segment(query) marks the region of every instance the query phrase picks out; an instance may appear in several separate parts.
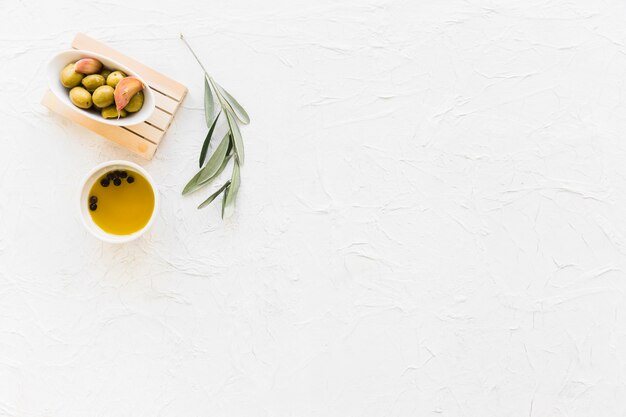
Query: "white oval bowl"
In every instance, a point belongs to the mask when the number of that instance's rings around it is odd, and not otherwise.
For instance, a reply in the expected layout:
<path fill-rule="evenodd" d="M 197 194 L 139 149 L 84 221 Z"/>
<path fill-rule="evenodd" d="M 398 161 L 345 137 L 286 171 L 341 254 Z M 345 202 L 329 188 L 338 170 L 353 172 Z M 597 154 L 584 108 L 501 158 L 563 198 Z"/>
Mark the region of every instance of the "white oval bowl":
<path fill-rule="evenodd" d="M 153 113 L 155 109 L 155 100 L 154 95 L 146 82 L 140 75 L 114 60 L 93 52 L 81 50 L 68 50 L 55 55 L 49 62 L 46 70 L 50 88 L 57 98 L 63 103 L 78 113 L 96 121 L 105 124 L 116 126 L 128 126 L 140 124 L 149 118 Z M 60 80 L 60 75 L 61 71 L 67 64 L 78 61 L 83 58 L 94 58 L 102 62 L 105 67 L 112 70 L 120 70 L 139 79 L 144 85 L 144 103 L 142 108 L 137 113 L 129 113 L 127 117 L 116 119 L 106 119 L 100 116 L 101 115 L 92 109 L 82 109 L 75 106 L 71 101 L 69 97 L 69 89 L 63 86 Z"/>
<path fill-rule="evenodd" d="M 105 242 L 118 244 L 132 241 L 138 238 L 146 232 L 152 225 L 156 217 L 159 207 L 159 194 L 153 179 L 144 168 L 132 162 L 120 160 L 112 160 L 98 165 L 91 170 L 85 177 L 81 185 L 79 205 L 79 214 L 86 229 L 97 238 Z M 99 178 L 105 173 L 114 170 L 126 170 L 135 170 L 146 178 L 152 188 L 154 195 L 154 209 L 151 217 L 146 225 L 140 230 L 128 235 L 117 235 L 106 232 L 99 227 L 93 220 L 90 214 L 88 204 L 89 194 L 92 187 Z"/>

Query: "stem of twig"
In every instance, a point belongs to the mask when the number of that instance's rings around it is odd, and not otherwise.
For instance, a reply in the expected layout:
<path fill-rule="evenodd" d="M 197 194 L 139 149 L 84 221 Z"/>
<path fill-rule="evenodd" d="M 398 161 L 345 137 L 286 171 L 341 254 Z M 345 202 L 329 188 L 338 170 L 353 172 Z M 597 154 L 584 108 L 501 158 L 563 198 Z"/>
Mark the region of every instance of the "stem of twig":
<path fill-rule="evenodd" d="M 222 108 L 224 108 L 226 103 L 216 86 L 215 82 L 212 78 L 208 73 L 200 60 L 184 37 L 182 33 L 180 33 L 180 38 L 185 44 L 192 54 L 204 72 L 205 76 L 212 88 L 219 101 Z"/>
<path fill-rule="evenodd" d="M 182 33 L 180 33 L 180 38 L 185 44 L 188 48 L 196 60 L 207 76 L 208 76 L 208 74 L 205 68 L 200 60 L 187 41 L 184 37 Z"/>

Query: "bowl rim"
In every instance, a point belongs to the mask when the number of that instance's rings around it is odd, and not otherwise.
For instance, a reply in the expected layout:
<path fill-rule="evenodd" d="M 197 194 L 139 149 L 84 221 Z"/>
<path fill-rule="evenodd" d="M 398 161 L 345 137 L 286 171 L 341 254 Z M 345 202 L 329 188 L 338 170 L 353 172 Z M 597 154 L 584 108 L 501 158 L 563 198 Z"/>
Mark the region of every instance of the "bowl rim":
<path fill-rule="evenodd" d="M 57 98 L 61 102 L 79 114 L 89 118 L 97 122 L 112 126 L 131 126 L 140 124 L 144 122 L 153 115 L 156 109 L 156 99 L 154 94 L 149 85 L 141 75 L 127 66 L 114 59 L 102 54 L 88 50 L 76 49 L 69 49 L 58 52 L 50 58 L 46 66 L 46 73 L 50 90 Z M 103 61 L 109 61 L 114 64 L 118 69 L 123 71 L 128 75 L 138 78 L 144 84 L 144 95 L 150 97 L 146 100 L 151 107 L 145 111 L 143 116 L 138 116 L 141 111 L 122 119 L 105 119 L 90 111 L 92 109 L 81 109 L 73 105 L 67 100 L 59 96 L 56 86 L 60 87 L 67 90 L 59 81 L 58 74 L 67 63 L 60 68 L 52 64 L 63 55 L 70 55 L 70 54 L 88 56 Z"/>
<path fill-rule="evenodd" d="M 148 230 L 152 227 L 160 207 L 160 196 L 153 177 L 142 167 L 134 162 L 123 160 L 111 160 L 99 164 L 94 167 L 86 174 L 81 182 L 78 197 L 78 213 L 84 226 L 93 236 L 102 241 L 107 243 L 118 244 L 130 242 L 139 238 Z M 137 171 L 144 176 L 152 188 L 154 195 L 154 206 L 152 214 L 149 220 L 143 228 L 129 235 L 117 235 L 106 232 L 97 225 L 91 218 L 88 211 L 83 210 L 85 202 L 83 197 L 86 190 L 92 179 L 99 171 L 112 166 L 118 166 Z"/>

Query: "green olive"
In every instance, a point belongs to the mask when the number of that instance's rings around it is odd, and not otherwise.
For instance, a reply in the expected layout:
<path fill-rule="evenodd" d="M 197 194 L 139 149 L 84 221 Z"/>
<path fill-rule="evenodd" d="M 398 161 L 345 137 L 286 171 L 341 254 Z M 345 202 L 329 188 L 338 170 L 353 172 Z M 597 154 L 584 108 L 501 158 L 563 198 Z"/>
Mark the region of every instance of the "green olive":
<path fill-rule="evenodd" d="M 142 91 L 139 91 L 139 92 L 135 94 L 124 108 L 124 110 L 125 110 L 131 113 L 137 112 L 142 108 L 144 100 L 144 95 Z"/>
<path fill-rule="evenodd" d="M 127 76 L 121 71 L 115 71 L 111 73 L 110 73 L 106 81 L 107 85 L 108 85 L 115 88 L 121 79 L 125 78 Z"/>
<path fill-rule="evenodd" d="M 102 109 L 101 114 L 103 118 L 108 119 L 118 118 L 118 113 L 117 109 L 115 105 L 112 105 Z M 119 117 L 123 118 L 127 116 L 127 112 L 123 109 L 119 112 Z"/>
<path fill-rule="evenodd" d="M 63 86 L 67 88 L 72 88 L 78 86 L 85 75 L 74 71 L 74 63 L 70 63 L 61 70 L 60 79 Z"/>
<path fill-rule="evenodd" d="M 75 87 L 70 90 L 69 95 L 70 99 L 74 105 L 80 108 L 87 109 L 92 106 L 92 98 L 90 93 L 85 89 L 81 87 Z"/>
<path fill-rule="evenodd" d="M 98 74 L 87 75 L 82 81 L 82 85 L 90 92 L 94 91 L 99 87 L 104 85 L 105 83 L 105 79 L 102 75 Z"/>
<path fill-rule="evenodd" d="M 106 80 L 111 73 L 112 71 L 108 69 L 103 69 L 100 73 L 105 79 Z"/>
<path fill-rule="evenodd" d="M 104 108 L 109 106 L 113 104 L 114 98 L 114 88 L 107 85 L 104 85 L 97 88 L 93 93 L 92 98 L 94 105 L 100 108 Z"/>

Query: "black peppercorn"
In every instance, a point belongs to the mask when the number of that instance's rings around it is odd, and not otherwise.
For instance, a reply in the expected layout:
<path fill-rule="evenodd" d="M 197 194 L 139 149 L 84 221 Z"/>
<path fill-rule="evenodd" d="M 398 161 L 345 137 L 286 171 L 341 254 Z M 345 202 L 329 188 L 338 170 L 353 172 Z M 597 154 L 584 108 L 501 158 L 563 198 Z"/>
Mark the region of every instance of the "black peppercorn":
<path fill-rule="evenodd" d="M 110 183 L 110 180 L 107 178 L 105 178 L 101 180 L 100 183 L 102 187 L 108 187 Z"/>
<path fill-rule="evenodd" d="M 134 177 L 130 176 L 127 179 L 127 181 L 129 184 L 134 182 Z"/>
<path fill-rule="evenodd" d="M 115 178 L 113 181 L 114 185 L 116 186 L 120 186 L 121 184 L 121 180 L 119 178 Z"/>
<path fill-rule="evenodd" d="M 127 178 L 128 174 L 126 171 L 121 171 L 119 175 L 119 177 L 123 179 L 126 178 Z"/>
<path fill-rule="evenodd" d="M 89 199 L 90 204 L 96 204 L 98 200 L 96 196 L 91 196 Z"/>
<path fill-rule="evenodd" d="M 92 202 L 89 207 L 91 211 L 95 211 L 97 208 L 97 204 L 93 203 Z"/>

